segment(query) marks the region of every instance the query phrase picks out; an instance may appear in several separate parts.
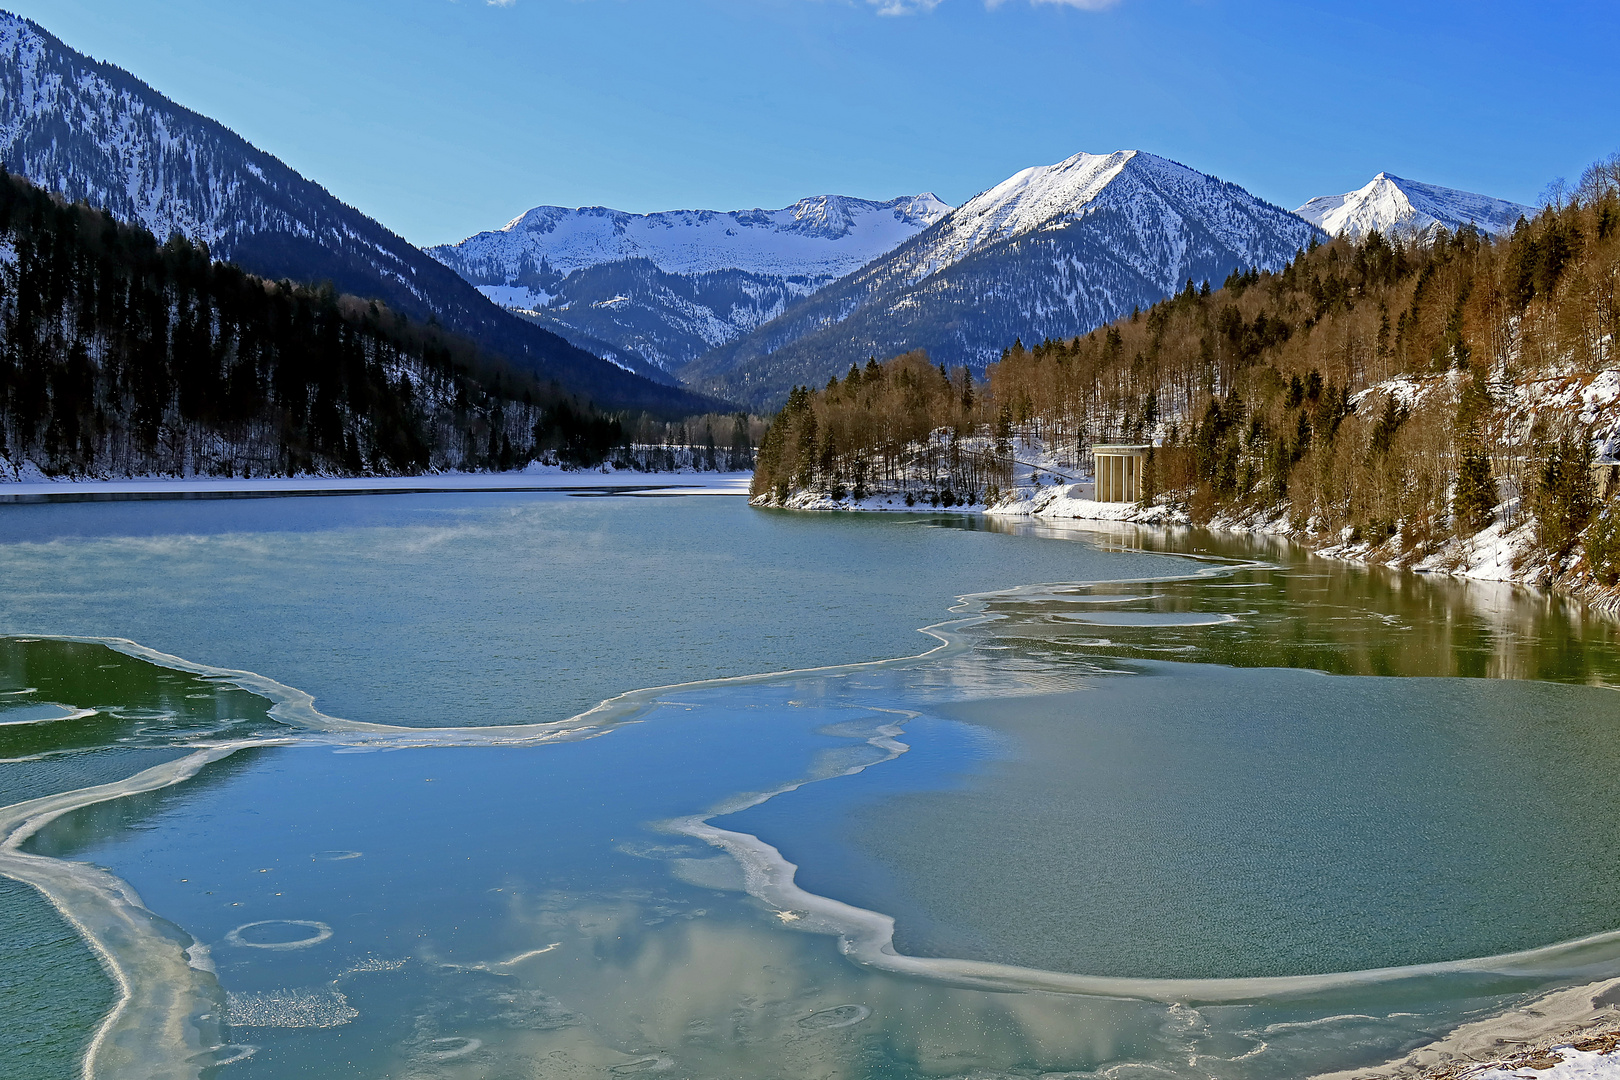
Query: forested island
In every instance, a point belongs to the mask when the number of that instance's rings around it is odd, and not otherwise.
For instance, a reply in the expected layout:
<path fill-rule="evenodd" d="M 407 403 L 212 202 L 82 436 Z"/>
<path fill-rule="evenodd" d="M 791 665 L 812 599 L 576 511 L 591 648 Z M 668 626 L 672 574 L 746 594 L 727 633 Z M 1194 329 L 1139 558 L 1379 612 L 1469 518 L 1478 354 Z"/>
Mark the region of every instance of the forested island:
<path fill-rule="evenodd" d="M 752 463 L 752 436 L 747 416 L 715 415 L 671 423 L 667 418 L 613 415 L 480 349 L 467 339 L 369 300 L 323 286 L 262 279 L 211 257 L 206 247 L 177 234 L 165 241 L 82 203 L 68 203 L 18 176 L 0 175 L 0 470 L 14 478 L 26 464 L 51 477 L 188 476 L 396 475 L 448 470 L 512 470 L 537 462 L 574 468 L 608 464 L 637 469 L 747 469 Z"/>
<path fill-rule="evenodd" d="M 1620 517 L 1607 467 L 1620 439 L 1620 376 L 1614 358 L 1620 272 L 1620 156 L 1590 167 L 1574 191 L 1557 191 L 1541 213 L 1494 240 L 1469 229 L 1396 239 L 1377 234 L 1310 245 L 1279 272 L 1234 271 L 1219 288 L 1189 281 L 1179 294 L 1079 338 L 1012 346 L 977 381 L 966 368 L 948 372 L 918 353 L 866 364 L 816 390 L 797 388 L 768 430 L 752 485 L 756 504 L 806 504 L 808 495 L 851 506 L 880 495 L 912 505 L 1029 506 L 1034 492 L 1014 489 L 1015 460 L 1070 461 L 1084 471 L 1088 447 L 1105 442 L 1151 443 L 1142 504 L 1175 509 L 1182 521 L 1266 528 L 1369 559 L 1414 566 L 1486 531 L 1514 541 L 1514 562 L 1525 578 L 1610 587 L 1620 580 Z"/>

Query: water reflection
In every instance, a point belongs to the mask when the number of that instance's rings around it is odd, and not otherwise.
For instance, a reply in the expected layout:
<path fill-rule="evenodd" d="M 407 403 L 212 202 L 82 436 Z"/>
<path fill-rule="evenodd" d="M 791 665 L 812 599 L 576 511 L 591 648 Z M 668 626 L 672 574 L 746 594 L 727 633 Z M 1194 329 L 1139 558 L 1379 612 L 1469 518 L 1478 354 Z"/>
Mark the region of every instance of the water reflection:
<path fill-rule="evenodd" d="M 150 908 L 198 939 L 191 962 L 218 973 L 228 1030 L 208 1061 L 263 1076 L 750 1076 L 859 1077 L 1056 1075 L 1283 1077 L 1377 1061 L 1540 987 L 1620 972 L 1612 942 L 1564 953 L 1537 969 L 1455 971 L 1209 1007 L 1047 992 L 1001 993 L 854 964 L 813 913 L 769 902 L 751 866 L 670 828 L 702 817 L 775 846 L 811 893 L 896 916 L 899 950 L 1088 974 L 1238 977 L 1463 958 L 1613 928 L 1620 843 L 1604 827 L 1620 810 L 1615 630 L 1574 605 L 1525 591 L 1315 561 L 1277 541 L 921 515 L 857 528 L 874 543 L 923 528 L 1069 539 L 1077 579 L 1117 564 L 1122 582 L 1064 582 L 1060 558 L 1041 563 L 1049 582 L 971 595 L 936 629 L 946 645 L 925 658 L 678 688 L 602 738 L 562 745 L 447 749 L 344 732 L 291 731 L 272 720 L 263 697 L 84 642 L 0 639 L 0 803 L 105 781 L 206 744 L 263 736 L 299 744 L 240 750 L 178 786 L 91 805 L 58 818 L 28 843 L 31 854 L 104 862 L 126 878 Z M 492 672 L 471 695 L 513 711 L 545 687 Z M 1175 580 L 1158 559 L 1098 557 L 1097 549 L 1195 550 Z M 394 657 L 392 692 L 410 693 L 410 660 Z M 1429 678 L 1328 680 L 1309 672 Z"/>
<path fill-rule="evenodd" d="M 990 610 L 1008 618 L 998 635 L 1046 643 L 1056 652 L 1097 649 L 1097 635 L 1066 624 L 1063 607 L 1111 603 L 1111 609 L 1147 613 L 1197 612 L 1214 623 L 1188 632 L 1173 619 L 1147 620 L 1133 628 L 1129 620 L 1115 618 L 1106 634 L 1112 655 L 1151 657 L 1177 652 L 1179 659 L 1248 667 L 1293 667 L 1356 675 L 1529 679 L 1612 686 L 1620 683 L 1620 622 L 1555 593 L 1499 582 L 1483 582 L 1351 564 L 1317 557 L 1275 538 L 1100 524 L 1033 524 L 1020 520 L 988 519 L 990 528 L 1017 534 L 1082 540 L 1132 550 L 1191 552 L 1232 570 L 1227 577 L 1054 589 L 990 602 Z M 1094 614 L 1079 616 L 1080 621 L 1101 622 Z"/>
<path fill-rule="evenodd" d="M 0 637 L 0 760 L 15 767 L 27 759 L 42 760 L 107 746 L 162 747 L 201 737 L 234 738 L 280 727 L 268 718 L 268 702 L 231 684 L 115 653 L 99 642 Z M 38 769 L 7 768 L 0 771 L 0 806 L 21 800 L 17 785 L 23 776 Z"/>

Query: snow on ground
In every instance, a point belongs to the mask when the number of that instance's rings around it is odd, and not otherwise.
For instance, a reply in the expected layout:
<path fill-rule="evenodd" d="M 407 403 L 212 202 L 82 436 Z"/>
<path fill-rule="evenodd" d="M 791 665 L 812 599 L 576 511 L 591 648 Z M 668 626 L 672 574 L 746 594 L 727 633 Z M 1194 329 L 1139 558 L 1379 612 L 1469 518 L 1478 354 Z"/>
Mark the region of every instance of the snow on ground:
<path fill-rule="evenodd" d="M 392 477 L 337 477 L 309 476 L 242 479 L 214 477 L 150 477 L 104 480 L 51 480 L 25 463 L 20 482 L 0 483 L 0 503 L 93 500 L 232 497 L 497 491 L 652 490 L 704 494 L 746 495 L 752 473 L 683 472 L 678 474 L 607 470 L 564 470 L 556 466 L 532 465 L 524 470 L 504 473 L 457 473 Z"/>
<path fill-rule="evenodd" d="M 1022 516 L 1126 522 L 1155 525 L 1187 524 L 1188 519 L 1185 512 L 1165 506 L 1118 502 L 1099 502 L 1092 499 L 1094 483 L 1088 481 L 1078 483 L 1016 488 L 1012 494 L 983 511 L 991 516 Z"/>
<path fill-rule="evenodd" d="M 1474 536 L 1454 539 L 1438 552 L 1416 563 L 1413 568 L 1420 572 L 1450 573 L 1477 579 L 1499 581 L 1525 581 L 1526 561 L 1534 545 L 1534 523 L 1526 516 L 1519 516 L 1516 524 L 1506 524 L 1498 520 Z M 1506 511 L 1499 507 L 1499 515 Z"/>
<path fill-rule="evenodd" d="M 1555 1050 L 1541 1053 L 1523 1064 L 1507 1064 L 1459 1074 L 1470 1080 L 1521 1080 L 1526 1077 L 1536 1077 L 1540 1080 L 1596 1080 L 1620 1077 L 1620 1054 L 1562 1047 Z"/>
<path fill-rule="evenodd" d="M 1411 376 L 1402 376 L 1372 385 L 1352 396 L 1350 402 L 1353 409 L 1359 410 L 1363 402 L 1371 398 L 1380 402 L 1385 397 L 1392 397 L 1397 407 L 1413 408 L 1425 390 L 1425 384 Z"/>
<path fill-rule="evenodd" d="M 536 206 L 498 230 L 479 233 L 460 242 L 427 249 L 438 259 L 483 281 L 489 273 L 505 277 L 513 289 L 497 302 L 534 307 L 537 299 L 515 281 L 526 270 L 543 264 L 559 276 L 604 263 L 646 258 L 668 274 L 697 274 L 732 268 L 761 274 L 815 277 L 830 280 L 849 273 L 938 221 L 951 208 L 929 193 L 879 202 L 834 195 L 811 197 L 781 209 L 728 211 L 682 210 L 637 214 L 599 207 Z"/>
<path fill-rule="evenodd" d="M 1595 451 L 1601 457 L 1620 449 L 1620 368 L 1601 368 L 1597 370 L 1566 370 L 1538 379 L 1509 379 L 1503 371 L 1496 372 L 1491 389 L 1498 413 L 1505 417 L 1505 426 L 1497 433 L 1500 438 L 1522 443 L 1528 441 L 1531 427 L 1537 417 L 1574 422 L 1591 429 Z M 1385 398 L 1392 397 L 1397 405 L 1410 409 L 1439 395 L 1442 403 L 1454 402 L 1467 375 L 1454 369 L 1442 374 L 1398 376 L 1372 385 L 1352 396 L 1352 407 L 1380 409 Z M 1611 344 L 1606 339 L 1599 343 L 1601 352 L 1607 356 Z"/>
<path fill-rule="evenodd" d="M 917 500 L 911 505 L 906 504 L 903 494 L 889 493 L 874 494 L 856 501 L 851 495 L 837 501 L 824 492 L 802 491 L 793 494 L 782 505 L 788 509 L 894 512 L 923 512 L 939 509 L 945 509 L 961 512 L 979 512 L 983 510 L 982 504 L 960 505 L 947 508 L 933 506 L 925 499 Z"/>
<path fill-rule="evenodd" d="M 1620 1028 L 1616 1027 L 1620 980 L 1613 979 L 1556 990 L 1521 1002 L 1518 1006 L 1468 1022 L 1386 1064 L 1318 1075 L 1314 1080 L 1525 1080 L 1533 1076 L 1549 1080 L 1620 1079 Z"/>
<path fill-rule="evenodd" d="M 942 508 L 991 516 L 1120 523 L 1150 526 L 1179 526 L 1191 523 L 1185 509 L 1165 505 L 1095 501 L 1093 478 L 1075 464 L 1078 456 L 1070 440 L 1050 444 L 1030 435 L 1013 439 L 1013 488 L 986 505 L 976 504 Z M 1535 547 L 1534 525 L 1522 510 L 1517 490 L 1505 479 L 1501 486 L 1506 500 L 1497 508 L 1497 520 L 1473 537 L 1455 538 L 1411 567 L 1414 571 L 1504 583 L 1541 584 L 1560 570 L 1532 557 Z M 1620 373 L 1605 372 L 1561 383 L 1550 398 L 1564 408 L 1590 407 L 1589 417 L 1610 418 L 1620 400 Z M 909 506 L 900 493 L 878 493 L 857 501 L 851 497 L 835 500 L 823 492 L 801 491 L 788 498 L 786 507 L 805 510 L 925 511 L 937 508 L 921 498 Z M 1403 542 L 1399 535 L 1376 542 L 1353 537 L 1348 531 L 1335 542 L 1315 547 L 1315 553 L 1327 558 L 1368 563 L 1398 562 Z M 1207 524 L 1212 530 L 1267 535 L 1306 541 L 1306 530 L 1281 513 L 1219 515 Z M 1373 389 L 1409 401 L 1444 385 L 1445 375 L 1431 381 L 1394 380 Z M 959 440 L 965 452 L 988 451 L 989 439 L 977 437 Z"/>
<path fill-rule="evenodd" d="M 1538 213 L 1535 208 L 1483 195 L 1412 181 L 1381 172 L 1362 188 L 1345 194 L 1313 198 L 1294 212 L 1335 237 L 1342 231 L 1357 239 L 1374 229 L 1384 233 L 1419 234 L 1441 225 L 1453 231 L 1471 223 L 1484 233 L 1498 235 L 1511 231 L 1520 216 L 1532 218 Z"/>

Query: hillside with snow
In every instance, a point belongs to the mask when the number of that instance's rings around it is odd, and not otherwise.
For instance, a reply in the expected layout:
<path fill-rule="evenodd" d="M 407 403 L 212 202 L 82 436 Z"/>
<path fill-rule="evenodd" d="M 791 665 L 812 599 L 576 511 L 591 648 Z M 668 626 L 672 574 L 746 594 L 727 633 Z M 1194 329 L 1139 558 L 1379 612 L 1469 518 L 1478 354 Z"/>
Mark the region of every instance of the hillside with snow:
<path fill-rule="evenodd" d="M 1453 232 L 1469 224 L 1488 236 L 1510 232 L 1520 217 L 1535 217 L 1535 208 L 1483 195 L 1408 180 L 1383 171 L 1361 189 L 1343 194 L 1314 198 L 1295 211 L 1330 235 L 1344 233 L 1358 239 L 1375 229 L 1383 233 L 1419 238 L 1441 227 Z"/>
<path fill-rule="evenodd" d="M 1187 280 L 1220 282 L 1236 267 L 1280 268 L 1319 231 L 1310 224 L 1232 184 L 1148 153 L 1123 151 L 1106 155 L 1079 154 L 1055 165 L 1025 170 L 972 199 L 880 259 L 798 303 L 739 340 L 714 350 L 680 371 L 688 383 L 759 405 L 775 404 L 796 384 L 817 385 L 854 363 L 922 347 L 938 362 L 981 369 L 1017 338 L 1032 342 L 1080 334 L 1180 290 Z"/>
<path fill-rule="evenodd" d="M 639 215 L 606 208 L 535 207 L 501 228 L 428 251 L 494 300 L 594 351 L 612 353 L 626 363 L 644 362 L 665 369 L 675 368 L 781 314 L 787 306 L 860 267 L 936 222 L 951 209 L 930 193 L 877 202 L 835 195 L 811 197 L 777 210 L 681 210 Z"/>
<path fill-rule="evenodd" d="M 559 276 L 607 262 L 644 258 L 666 274 L 695 274 L 730 269 L 787 277 L 835 278 L 851 272 L 943 217 L 951 208 L 930 193 L 880 202 L 830 195 L 804 199 L 783 209 L 730 211 L 686 210 L 636 214 L 600 207 L 570 209 L 545 205 L 529 210 L 498 230 L 478 234 L 458 243 L 428 249 L 435 257 L 480 283 L 521 285 L 523 276 L 543 265 Z"/>
<path fill-rule="evenodd" d="M 83 200 L 164 238 L 176 231 L 208 245 L 212 254 L 267 278 L 333 282 L 339 290 L 381 300 L 405 314 L 438 322 L 519 365 L 611 407 L 701 411 L 714 404 L 636 376 L 494 305 L 441 263 L 218 123 L 176 104 L 130 74 L 75 52 L 30 20 L 0 11 L 0 160 L 6 168 L 70 200 Z"/>

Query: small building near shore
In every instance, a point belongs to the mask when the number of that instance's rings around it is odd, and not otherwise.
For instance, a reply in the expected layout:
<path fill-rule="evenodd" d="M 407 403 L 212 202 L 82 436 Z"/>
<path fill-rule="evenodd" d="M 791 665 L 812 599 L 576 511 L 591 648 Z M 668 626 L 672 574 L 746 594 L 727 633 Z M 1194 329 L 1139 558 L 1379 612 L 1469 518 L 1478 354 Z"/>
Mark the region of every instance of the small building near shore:
<path fill-rule="evenodd" d="M 1100 444 L 1092 447 L 1094 462 L 1095 490 L 1094 499 L 1101 502 L 1138 502 L 1142 498 L 1143 476 L 1147 458 L 1152 449 L 1151 444 Z"/>
<path fill-rule="evenodd" d="M 1605 500 L 1620 490 L 1620 460 L 1608 455 L 1604 455 L 1593 462 L 1592 471 L 1595 491 L 1599 501 Z"/>

